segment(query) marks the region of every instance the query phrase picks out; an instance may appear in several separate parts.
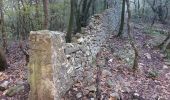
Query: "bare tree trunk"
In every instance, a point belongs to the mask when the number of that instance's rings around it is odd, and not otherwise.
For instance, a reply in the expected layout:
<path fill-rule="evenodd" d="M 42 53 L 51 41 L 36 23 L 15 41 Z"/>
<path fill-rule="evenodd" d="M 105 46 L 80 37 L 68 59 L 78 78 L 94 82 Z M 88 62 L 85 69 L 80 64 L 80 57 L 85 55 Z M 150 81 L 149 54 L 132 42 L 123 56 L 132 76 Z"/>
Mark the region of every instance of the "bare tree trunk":
<path fill-rule="evenodd" d="M 3 6 L 3 0 L 0 0 L 0 16 L 1 14 L 0 19 L 0 27 L 2 35 L 2 41 L 3 49 L 6 50 L 7 50 L 7 46 L 6 37 L 4 26 L 4 19 Z M 7 62 L 5 56 L 5 52 L 4 54 L 3 50 L 0 49 L 0 71 L 1 71 L 5 70 L 7 66 Z"/>
<path fill-rule="evenodd" d="M 81 32 L 81 12 L 80 12 L 80 5 L 81 5 L 81 3 L 80 4 L 77 3 L 77 1 L 75 2 L 75 8 L 76 9 L 75 12 L 74 12 L 76 15 L 75 15 L 75 18 L 76 18 L 76 29 L 74 33 L 76 33 L 76 32 Z M 82 2 L 82 1 L 81 1 Z"/>
<path fill-rule="evenodd" d="M 3 52 L 4 51 L 0 49 L 0 71 L 5 71 L 3 70 L 7 69 L 7 63 L 5 55 L 5 53 Z"/>
<path fill-rule="evenodd" d="M 66 42 L 70 43 L 71 42 L 72 30 L 73 23 L 74 19 L 74 8 L 75 0 L 71 0 L 71 8 L 70 12 L 71 10 L 70 15 L 69 24 L 66 36 Z"/>
<path fill-rule="evenodd" d="M 142 16 L 144 16 L 145 10 L 145 6 L 146 2 L 147 1 L 143 0 L 143 4 L 142 11 Z"/>
<path fill-rule="evenodd" d="M 108 9 L 108 1 L 106 0 L 104 0 L 104 10 L 107 9 Z"/>
<path fill-rule="evenodd" d="M 97 70 L 96 83 L 96 100 L 100 100 L 101 98 L 101 93 L 100 86 L 101 72 L 101 67 L 99 63 L 99 57 L 101 53 L 102 52 L 98 52 L 96 56 L 96 64 Z"/>
<path fill-rule="evenodd" d="M 7 36 L 5 32 L 4 22 L 4 18 L 3 7 L 3 0 L 0 0 L 0 16 L 1 14 L 0 19 L 0 27 L 2 35 L 2 44 L 5 51 L 7 52 Z"/>
<path fill-rule="evenodd" d="M 81 26 L 83 26 L 83 27 L 87 25 L 87 21 L 89 16 L 89 11 L 92 4 L 93 0 L 84 0 L 84 1 L 82 5 L 81 18 Z"/>
<path fill-rule="evenodd" d="M 165 51 L 169 43 L 170 37 L 170 33 L 168 33 L 168 35 L 164 41 L 159 45 L 158 44 L 158 48 L 163 49 L 161 50 Z"/>
<path fill-rule="evenodd" d="M 34 2 L 36 2 L 35 11 L 36 9 L 36 14 L 35 15 L 37 24 L 40 25 L 41 25 L 39 19 L 39 2 L 41 1 L 37 0 Z M 41 26 L 37 28 L 43 27 Z"/>
<path fill-rule="evenodd" d="M 135 52 L 135 57 L 133 67 L 134 70 L 137 70 L 138 66 L 138 51 L 135 45 L 135 40 L 134 40 L 132 35 L 131 32 L 131 27 L 130 23 L 131 17 L 130 5 L 129 0 L 126 0 L 127 5 L 128 17 L 127 23 L 128 29 L 128 34 L 130 39 L 131 45 L 133 48 Z"/>
<path fill-rule="evenodd" d="M 140 0 L 138 0 L 138 15 L 140 18 Z"/>
<path fill-rule="evenodd" d="M 121 20 L 121 22 L 118 35 L 117 34 L 118 37 L 122 35 L 123 34 L 124 24 L 125 11 L 125 0 L 123 0 L 122 5 Z"/>
<path fill-rule="evenodd" d="M 95 4 L 96 0 L 93 0 L 92 5 L 92 15 L 95 14 L 96 10 L 95 12 Z"/>
<path fill-rule="evenodd" d="M 48 13 L 48 0 L 43 0 L 43 4 L 44 14 L 44 24 L 43 28 L 46 29 L 48 29 L 49 24 L 48 20 L 49 20 L 48 16 L 49 18 Z"/>

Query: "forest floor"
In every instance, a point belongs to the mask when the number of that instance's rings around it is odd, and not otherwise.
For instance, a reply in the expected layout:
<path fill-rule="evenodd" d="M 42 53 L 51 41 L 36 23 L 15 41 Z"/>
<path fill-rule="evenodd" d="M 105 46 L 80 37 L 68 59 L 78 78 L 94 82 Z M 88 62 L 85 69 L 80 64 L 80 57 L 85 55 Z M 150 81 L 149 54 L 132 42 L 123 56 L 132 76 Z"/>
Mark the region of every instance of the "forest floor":
<path fill-rule="evenodd" d="M 84 73 L 84 76 L 86 79 L 93 78 L 89 80 L 94 80 L 90 83 L 87 83 L 86 80 L 81 81 L 77 81 L 72 87 L 66 94 L 63 99 L 68 100 L 94 100 L 97 98 L 101 98 L 101 100 L 116 100 L 115 97 L 124 100 L 170 100 L 170 66 L 164 61 L 168 61 L 167 60 L 164 54 L 159 49 L 155 49 L 151 43 L 154 38 L 152 34 L 146 34 L 145 27 L 149 27 L 144 24 L 135 24 L 134 26 L 133 32 L 136 40 L 136 44 L 139 52 L 139 63 L 138 70 L 134 73 L 131 68 L 126 61 L 130 62 L 133 55 L 133 51 L 131 48 L 129 41 L 127 37 L 117 38 L 112 35 L 103 45 L 101 50 L 98 54 L 96 61 L 97 66 L 87 68 Z M 4 85 L 6 86 L 4 91 L 0 91 L 0 100 L 25 100 L 28 96 L 29 86 L 27 82 L 27 77 L 28 71 L 26 65 L 25 57 L 24 53 L 20 49 L 18 43 L 14 42 L 9 48 L 9 52 L 6 56 L 8 61 L 9 67 L 6 71 L 0 73 L 0 85 Z M 20 88 L 21 92 L 13 92 L 8 93 L 9 90 L 14 89 L 13 87 L 18 86 L 18 85 L 24 88 Z M 124 59 L 122 56 L 123 54 L 127 54 Z M 19 91 L 18 89 L 14 91 Z"/>
<path fill-rule="evenodd" d="M 103 44 L 102 48 L 97 57 L 96 66 L 86 69 L 86 72 L 84 72 L 84 77 L 85 77 L 83 81 L 77 81 L 70 90 L 69 90 L 64 99 L 67 100 L 96 100 L 98 97 L 101 100 L 118 100 L 114 98 L 119 98 L 121 100 L 170 100 L 170 66 L 164 61 L 167 61 L 165 54 L 161 52 L 161 50 L 154 48 L 154 43 L 155 37 L 154 39 L 155 34 L 146 33 L 148 25 L 144 24 L 135 24 L 132 32 L 133 32 L 136 42 L 137 47 L 139 54 L 138 70 L 136 72 L 132 71 L 132 67 L 128 65 L 128 62 L 131 62 L 134 53 L 132 48 L 127 37 L 118 38 L 113 36 L 111 36 L 105 44 Z M 167 26 L 162 28 L 162 25 L 156 25 L 154 29 L 161 29 L 168 30 Z M 86 79 L 90 77 L 93 78 L 91 84 L 88 84 Z M 164 38 L 159 38 L 160 40 L 164 40 Z"/>
<path fill-rule="evenodd" d="M 26 100 L 28 97 L 29 90 L 29 86 L 27 80 L 28 69 L 27 68 L 25 65 L 26 65 L 26 61 L 25 56 L 21 49 L 20 50 L 19 44 L 18 42 L 14 42 L 9 46 L 8 51 L 7 55 L 6 53 L 7 58 L 8 66 L 9 64 L 8 69 L 3 72 L 0 72 L 0 86 L 5 87 L 5 89 L 2 88 L 2 91 L 0 91 L 0 100 Z M 24 47 L 26 47 L 26 43 L 24 43 Z"/>

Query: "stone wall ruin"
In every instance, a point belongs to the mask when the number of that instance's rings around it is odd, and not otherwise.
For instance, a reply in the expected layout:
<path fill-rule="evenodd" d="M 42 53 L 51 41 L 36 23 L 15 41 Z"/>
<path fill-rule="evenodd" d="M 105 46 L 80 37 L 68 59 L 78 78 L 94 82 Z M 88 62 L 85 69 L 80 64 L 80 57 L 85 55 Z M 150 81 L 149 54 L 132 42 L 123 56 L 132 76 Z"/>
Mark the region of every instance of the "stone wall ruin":
<path fill-rule="evenodd" d="M 71 86 L 75 80 L 79 80 L 83 76 L 81 76 L 84 69 L 84 67 L 93 67 L 95 60 L 96 55 L 99 51 L 102 45 L 107 39 L 113 31 L 115 31 L 119 23 L 120 14 L 120 10 L 115 11 L 115 9 L 111 8 L 113 9 L 107 10 L 102 14 L 94 15 L 91 19 L 89 25 L 85 28 L 83 28 L 83 35 L 78 33 L 75 37 L 77 42 L 71 43 L 65 43 L 64 34 L 65 33 L 44 30 L 42 31 L 34 31 L 30 33 L 30 59 L 29 68 L 30 72 L 29 79 L 31 89 L 29 99 L 32 100 L 61 100 L 62 97 L 65 93 Z"/>

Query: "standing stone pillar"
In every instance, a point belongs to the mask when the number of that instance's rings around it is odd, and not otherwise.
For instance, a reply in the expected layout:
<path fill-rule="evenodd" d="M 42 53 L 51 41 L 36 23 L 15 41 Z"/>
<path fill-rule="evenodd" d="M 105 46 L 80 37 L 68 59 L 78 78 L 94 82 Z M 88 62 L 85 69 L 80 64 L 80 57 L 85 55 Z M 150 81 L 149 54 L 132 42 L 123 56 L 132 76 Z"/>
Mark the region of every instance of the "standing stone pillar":
<path fill-rule="evenodd" d="M 63 36 L 62 33 L 56 32 L 52 32 L 45 30 L 47 31 L 41 31 L 31 32 L 30 35 L 30 53 L 29 72 L 30 72 L 29 77 L 30 88 L 31 88 L 29 96 L 29 100 L 60 100 L 62 95 L 69 89 L 72 83 L 72 80 L 70 79 L 70 75 L 72 71 L 70 70 L 68 65 L 67 60 L 64 53 L 64 49 L 63 47 L 64 41 L 62 37 Z"/>

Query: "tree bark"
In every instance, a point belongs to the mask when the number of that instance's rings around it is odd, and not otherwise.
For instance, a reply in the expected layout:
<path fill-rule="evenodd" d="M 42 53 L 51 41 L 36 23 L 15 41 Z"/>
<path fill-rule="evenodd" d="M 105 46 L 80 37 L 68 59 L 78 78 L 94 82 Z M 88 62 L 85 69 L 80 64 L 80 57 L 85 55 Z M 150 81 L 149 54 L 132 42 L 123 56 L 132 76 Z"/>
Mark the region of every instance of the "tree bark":
<path fill-rule="evenodd" d="M 128 18 L 127 22 L 128 30 L 128 35 L 130 39 L 131 46 L 133 47 L 135 53 L 135 57 L 133 67 L 134 70 L 137 70 L 138 66 L 138 51 L 135 45 L 135 40 L 134 40 L 132 35 L 131 32 L 131 27 L 130 23 L 131 17 L 130 5 L 129 0 L 126 0 L 127 6 Z"/>
<path fill-rule="evenodd" d="M 5 71 L 3 70 L 7 69 L 7 63 L 6 59 L 5 54 L 1 48 L 0 51 L 0 71 Z"/>
<path fill-rule="evenodd" d="M 49 20 L 48 16 L 49 18 L 48 13 L 48 0 L 43 0 L 43 4 L 44 14 L 44 24 L 43 28 L 46 29 L 48 29 L 49 24 L 48 20 Z"/>
<path fill-rule="evenodd" d="M 2 42 L 3 48 L 7 53 L 7 36 L 5 32 L 4 21 L 4 17 L 3 8 L 4 4 L 3 6 L 3 0 L 0 0 L 0 26 L 2 37 Z"/>
<path fill-rule="evenodd" d="M 138 16 L 140 16 L 140 0 L 138 0 Z"/>
<path fill-rule="evenodd" d="M 147 1 L 143 0 L 143 4 L 142 11 L 142 16 L 144 16 L 145 10 L 145 6 L 146 2 Z"/>
<path fill-rule="evenodd" d="M 92 5 L 92 14 L 94 15 L 96 11 L 95 6 L 95 4 L 96 0 L 93 0 Z"/>
<path fill-rule="evenodd" d="M 158 48 L 163 49 L 161 50 L 165 51 L 169 43 L 170 37 L 170 33 L 168 33 L 168 35 L 164 41 L 160 44 L 159 43 Z"/>
<path fill-rule="evenodd" d="M 72 30 L 73 23 L 74 19 L 74 8 L 75 0 L 71 0 L 71 8 L 70 15 L 69 24 L 66 36 L 66 42 L 69 43 L 71 42 Z"/>
<path fill-rule="evenodd" d="M 37 24 L 39 25 L 37 26 L 41 25 L 39 19 L 39 2 L 41 1 L 37 0 L 35 1 L 36 5 L 35 8 L 36 14 L 35 15 Z M 42 26 L 38 27 L 39 28 Z"/>
<path fill-rule="evenodd" d="M 125 0 L 123 0 L 122 5 L 121 20 L 121 22 L 118 35 L 117 36 L 119 37 L 123 34 L 124 24 L 125 11 Z"/>
<path fill-rule="evenodd" d="M 89 16 L 89 10 L 92 4 L 93 0 L 88 0 L 90 1 L 87 0 L 83 0 L 87 2 L 84 2 L 82 6 L 83 6 L 82 10 L 83 9 L 81 13 L 82 17 L 81 15 L 82 18 L 81 19 L 81 26 L 83 27 L 87 25 L 87 21 Z"/>

